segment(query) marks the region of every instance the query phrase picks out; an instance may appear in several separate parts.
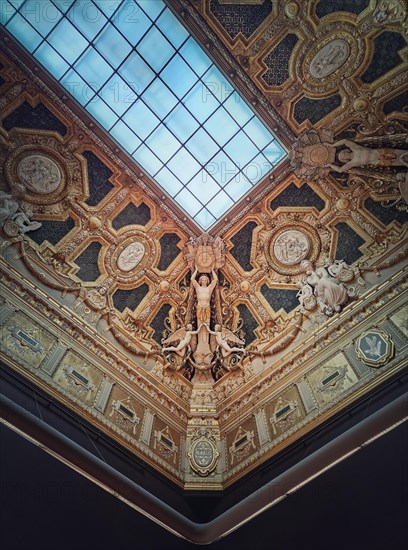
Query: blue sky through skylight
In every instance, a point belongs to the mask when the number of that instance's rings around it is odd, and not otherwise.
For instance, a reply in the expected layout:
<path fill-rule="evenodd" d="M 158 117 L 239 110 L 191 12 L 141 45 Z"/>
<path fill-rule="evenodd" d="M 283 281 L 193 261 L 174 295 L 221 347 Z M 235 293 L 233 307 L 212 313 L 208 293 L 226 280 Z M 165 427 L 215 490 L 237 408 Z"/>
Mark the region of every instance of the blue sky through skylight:
<path fill-rule="evenodd" d="M 0 18 L 8 30 L 169 194 L 203 229 L 208 229 L 234 204 L 260 181 L 286 154 L 284 149 L 189 33 L 161 0 L 2 0 Z"/>

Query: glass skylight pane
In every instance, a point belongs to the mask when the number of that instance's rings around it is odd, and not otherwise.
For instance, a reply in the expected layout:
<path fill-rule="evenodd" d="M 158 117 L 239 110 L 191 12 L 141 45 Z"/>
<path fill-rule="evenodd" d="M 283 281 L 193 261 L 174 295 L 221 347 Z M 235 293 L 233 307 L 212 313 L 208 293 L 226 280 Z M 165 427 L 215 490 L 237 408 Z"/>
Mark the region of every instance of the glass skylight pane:
<path fill-rule="evenodd" d="M 107 19 L 98 8 L 97 6 L 88 0 L 76 0 L 75 2 L 67 14 L 67 16 L 73 25 L 75 25 L 85 36 L 89 41 L 93 40 L 106 23 Z"/>
<path fill-rule="evenodd" d="M 282 147 L 280 146 L 276 140 L 272 142 L 262 151 L 265 156 L 271 164 L 276 165 L 279 161 L 284 155 L 284 151 Z"/>
<path fill-rule="evenodd" d="M 153 27 L 143 39 L 138 46 L 137 50 L 151 67 L 154 71 L 159 72 L 175 52 L 173 48 L 170 44 L 157 29 Z"/>
<path fill-rule="evenodd" d="M 30 24 L 44 37 L 53 29 L 61 18 L 62 14 L 50 0 L 44 0 L 40 3 L 36 0 L 27 0 L 24 5 L 21 12 Z"/>
<path fill-rule="evenodd" d="M 118 116 L 100 99 L 96 98 L 86 106 L 87 111 L 92 114 L 105 129 L 110 129 L 115 123 L 118 119 Z"/>
<path fill-rule="evenodd" d="M 205 172 L 203 170 L 193 178 L 187 185 L 187 187 L 190 191 L 198 200 L 204 204 L 211 200 L 220 189 L 218 183 Z"/>
<path fill-rule="evenodd" d="M 135 159 L 206 230 L 236 201 L 269 172 L 285 154 L 284 150 L 216 66 L 174 15 L 161 0 L 58 0 L 28 1 L 25 5 L 19 0 L 0 0 L 1 16 L 7 27 L 36 57 L 88 111 Z M 38 22 L 34 11 L 27 16 L 32 22 L 33 28 L 22 17 L 26 6 L 45 9 L 51 15 Z M 48 40 L 41 44 L 40 33 L 50 32 Z M 14 6 L 20 7 L 22 12 L 14 14 Z"/>
<path fill-rule="evenodd" d="M 21 43 L 28 51 L 32 53 L 37 46 L 41 43 L 42 37 L 22 18 L 20 14 L 17 13 L 7 24 L 7 28 Z"/>
<path fill-rule="evenodd" d="M 191 36 L 188 41 L 184 44 L 180 50 L 180 53 L 184 58 L 197 75 L 201 77 L 205 72 L 211 66 L 212 62 L 208 57 L 198 45 Z"/>
<path fill-rule="evenodd" d="M 92 88 L 96 91 L 109 79 L 113 72 L 112 68 L 109 65 L 100 55 L 96 50 L 90 47 L 81 57 L 75 65 L 75 69 Z"/>
<path fill-rule="evenodd" d="M 251 183 L 253 185 L 265 177 L 265 175 L 269 173 L 273 167 L 263 155 L 259 154 L 256 158 L 251 161 L 243 170 L 245 175 Z"/>
<path fill-rule="evenodd" d="M 221 102 L 225 101 L 234 91 L 230 83 L 214 65 L 207 71 L 207 72 L 203 78 L 205 84 L 214 96 Z"/>
<path fill-rule="evenodd" d="M 219 107 L 218 101 L 204 85 L 202 82 L 198 82 L 182 102 L 194 116 L 202 123 Z"/>
<path fill-rule="evenodd" d="M 44 43 L 35 51 L 35 56 L 41 64 L 42 63 L 45 66 L 55 78 L 60 79 L 66 72 L 69 68 L 69 66 L 61 56 L 52 48 L 46 43 Z"/>
<path fill-rule="evenodd" d="M 162 168 L 163 164 L 156 156 L 146 145 L 142 145 L 134 152 L 133 156 L 152 176 L 158 171 Z"/>
<path fill-rule="evenodd" d="M 148 139 L 146 143 L 150 148 L 154 150 L 156 154 L 163 162 L 167 162 L 170 158 L 181 146 L 181 145 L 171 133 L 161 124 L 153 133 Z"/>
<path fill-rule="evenodd" d="M 190 216 L 194 216 L 202 207 L 202 204 L 185 188 L 174 198 L 180 205 Z"/>
<path fill-rule="evenodd" d="M 165 68 L 160 75 L 164 81 L 177 96 L 181 99 L 186 93 L 195 83 L 197 79 L 196 75 L 193 72 L 180 56 L 176 55 Z"/>
<path fill-rule="evenodd" d="M 201 167 L 188 152 L 186 149 L 182 149 L 175 155 L 168 164 L 168 166 L 172 172 L 179 175 L 181 181 L 184 183 L 188 182 L 200 169 Z"/>
<path fill-rule="evenodd" d="M 205 169 L 222 187 L 226 185 L 232 178 L 237 176 L 239 172 L 239 169 L 233 161 L 221 150 L 210 162 L 205 165 Z"/>
<path fill-rule="evenodd" d="M 233 158 L 239 159 L 239 164 L 242 168 L 244 166 L 252 159 L 257 155 L 259 151 L 247 136 L 241 131 L 237 135 L 233 137 L 231 141 L 227 143 L 224 149 L 232 159 Z"/>
<path fill-rule="evenodd" d="M 84 106 L 93 97 L 94 91 L 90 87 L 74 70 L 70 70 L 64 77 L 61 82 L 61 83 L 74 98 L 80 103 Z"/>
<path fill-rule="evenodd" d="M 216 220 L 210 213 L 206 208 L 203 208 L 195 217 L 196 222 L 205 230 L 209 228 Z"/>
<path fill-rule="evenodd" d="M 117 27 L 132 45 L 136 45 L 146 32 L 147 32 L 151 25 L 151 21 L 146 15 L 141 8 L 134 3 L 126 0 L 121 6 L 115 15 L 114 22 Z"/>
<path fill-rule="evenodd" d="M 125 114 L 123 118 L 129 127 L 133 129 L 140 139 L 144 140 L 154 129 L 158 125 L 160 121 L 142 101 L 138 100 Z"/>
<path fill-rule="evenodd" d="M 224 191 L 220 191 L 206 206 L 210 213 L 217 219 L 223 215 L 233 204 L 233 202 Z"/>
<path fill-rule="evenodd" d="M 6 24 L 16 12 L 16 10 L 12 5 L 7 2 L 1 2 L 0 5 L 0 23 L 4 25 L 6 25 Z M 20 17 L 19 15 L 16 17 Z M 25 0 L 20 0 L 23 1 Z"/>
<path fill-rule="evenodd" d="M 224 189 L 232 199 L 236 201 L 240 199 L 245 193 L 251 189 L 251 184 L 245 176 L 240 172 L 237 176 L 232 179 L 225 187 Z"/>
<path fill-rule="evenodd" d="M 218 109 L 204 125 L 205 128 L 212 137 L 216 140 L 219 145 L 223 146 L 232 136 L 238 132 L 239 128 L 233 120 L 223 108 Z"/>
<path fill-rule="evenodd" d="M 198 123 L 184 107 L 180 103 L 168 116 L 164 121 L 164 123 L 177 137 L 180 141 L 185 142 L 198 127 Z"/>
<path fill-rule="evenodd" d="M 110 134 L 130 153 L 132 154 L 137 148 L 141 144 L 140 140 L 128 126 L 119 120 L 115 126 L 110 130 Z"/>
<path fill-rule="evenodd" d="M 248 122 L 255 115 L 252 111 L 242 98 L 235 92 L 231 94 L 223 105 L 225 109 L 229 112 L 232 117 L 238 124 L 242 126 Z"/>
<path fill-rule="evenodd" d="M 56 27 L 48 38 L 48 40 L 66 61 L 71 64 L 78 58 L 88 45 L 88 43 L 85 39 L 73 26 L 67 19 L 63 19 Z"/>
<path fill-rule="evenodd" d="M 164 118 L 178 102 L 177 98 L 172 93 L 159 79 L 156 79 L 146 90 L 143 95 L 143 99 L 149 106 L 160 118 Z"/>
<path fill-rule="evenodd" d="M 178 179 L 165 167 L 160 170 L 160 172 L 156 174 L 155 179 L 168 193 L 171 197 L 178 193 L 182 189 L 182 185 Z"/>
<path fill-rule="evenodd" d="M 143 91 L 150 83 L 154 79 L 155 75 L 141 57 L 134 51 L 118 70 L 118 71 L 131 88 L 138 94 L 141 94 Z"/>
<path fill-rule="evenodd" d="M 156 22 L 156 24 L 162 32 L 177 50 L 184 41 L 188 38 L 189 34 L 174 15 L 167 9 L 158 19 Z"/>
<path fill-rule="evenodd" d="M 131 46 L 113 26 L 107 26 L 98 37 L 95 42 L 95 47 L 113 67 L 118 67 L 131 51 Z"/>
<path fill-rule="evenodd" d="M 191 138 L 186 144 L 186 146 L 193 155 L 200 163 L 205 164 L 216 154 L 219 149 L 219 147 L 203 128 L 200 128 Z"/>
<path fill-rule="evenodd" d="M 152 20 L 155 20 L 165 7 L 164 3 L 160 0 L 138 0 L 137 4 L 138 3 Z"/>
<path fill-rule="evenodd" d="M 93 1 L 106 16 L 106 17 L 111 18 L 117 10 L 121 2 L 122 1 L 116 0 L 117 1 L 103 0 L 93 0 Z"/>
<path fill-rule="evenodd" d="M 118 115 L 122 115 L 136 99 L 136 95 L 129 87 L 126 82 L 121 79 L 119 75 L 114 74 L 101 90 L 99 94 L 105 101 Z"/>
<path fill-rule="evenodd" d="M 263 149 L 273 138 L 271 134 L 260 121 L 259 119 L 254 118 L 243 128 L 246 133 L 259 148 L 259 149 Z"/>

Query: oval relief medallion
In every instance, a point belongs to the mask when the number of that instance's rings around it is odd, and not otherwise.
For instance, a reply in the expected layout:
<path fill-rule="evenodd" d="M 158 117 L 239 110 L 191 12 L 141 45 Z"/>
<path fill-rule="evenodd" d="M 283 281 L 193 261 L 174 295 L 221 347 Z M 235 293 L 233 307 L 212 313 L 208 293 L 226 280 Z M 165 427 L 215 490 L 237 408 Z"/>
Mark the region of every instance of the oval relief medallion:
<path fill-rule="evenodd" d="M 136 242 L 131 243 L 122 251 L 118 257 L 117 262 L 117 268 L 124 272 L 129 272 L 133 270 L 141 261 L 145 253 L 145 249 L 144 245 L 140 242 L 136 241 Z"/>
<path fill-rule="evenodd" d="M 307 257 L 310 249 L 310 240 L 306 234 L 298 230 L 291 229 L 282 232 L 276 239 L 273 245 L 273 254 L 280 263 L 290 266 L 298 264 Z"/>
<path fill-rule="evenodd" d="M 18 177 L 21 183 L 25 185 L 28 190 L 38 194 L 45 195 L 54 192 L 60 185 L 62 178 L 61 171 L 55 161 L 46 156 L 37 154 L 33 154 L 24 158 L 18 163 L 17 170 Z"/>
<path fill-rule="evenodd" d="M 319 79 L 325 78 L 333 73 L 345 63 L 350 53 L 350 49 L 349 45 L 345 40 L 339 39 L 335 39 L 328 43 L 320 50 L 316 54 L 310 62 L 310 73 L 314 78 Z"/>

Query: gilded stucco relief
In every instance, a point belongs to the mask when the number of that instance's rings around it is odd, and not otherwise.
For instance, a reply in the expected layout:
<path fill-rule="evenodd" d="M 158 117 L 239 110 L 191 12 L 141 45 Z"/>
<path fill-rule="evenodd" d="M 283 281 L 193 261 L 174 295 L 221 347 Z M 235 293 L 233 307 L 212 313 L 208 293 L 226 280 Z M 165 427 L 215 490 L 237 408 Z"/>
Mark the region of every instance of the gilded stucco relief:
<path fill-rule="evenodd" d="M 61 102 L 56 89 L 4 40 L 1 49 L 0 152 L 2 175 L 0 202 L 0 267 L 4 297 L 0 302 L 2 353 L 5 362 L 183 488 L 222 490 L 404 367 L 408 350 L 406 295 L 407 217 L 407 116 L 402 93 L 407 85 L 406 47 L 400 47 L 400 37 L 406 36 L 406 3 L 373 1 L 359 13 L 324 13 L 318 2 L 239 2 L 171 0 L 220 65 L 289 150 L 289 158 L 205 235 L 91 122 L 80 118 L 67 99 Z M 386 36 L 395 52 L 393 66 L 380 55 Z M 245 15 L 243 28 L 229 26 L 237 5 Z M 40 114 L 48 129 L 23 125 Z"/>

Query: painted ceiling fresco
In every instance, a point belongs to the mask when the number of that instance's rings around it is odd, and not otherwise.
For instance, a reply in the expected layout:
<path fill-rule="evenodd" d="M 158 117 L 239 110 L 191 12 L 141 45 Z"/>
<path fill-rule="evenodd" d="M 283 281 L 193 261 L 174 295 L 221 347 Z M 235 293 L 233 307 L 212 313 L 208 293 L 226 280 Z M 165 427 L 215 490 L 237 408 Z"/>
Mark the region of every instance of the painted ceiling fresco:
<path fill-rule="evenodd" d="M 408 185 L 407 4 L 402 0 L 239 1 L 227 0 L 168 0 L 167 5 L 194 36 L 222 72 L 226 88 L 237 91 L 247 110 L 257 115 L 289 155 L 216 220 L 207 233 L 173 199 L 97 121 L 12 37 L 13 29 L 7 19 L 18 6 L 23 17 L 29 3 L 2 2 L 0 101 L 2 274 L 4 289 L 0 312 L 3 334 L 2 352 L 5 362 L 185 489 L 223 489 L 403 367 L 408 347 L 406 292 L 406 258 Z M 201 194 L 207 194 L 206 181 L 201 181 Z M 93 10 L 108 9 L 87 1 Z"/>

